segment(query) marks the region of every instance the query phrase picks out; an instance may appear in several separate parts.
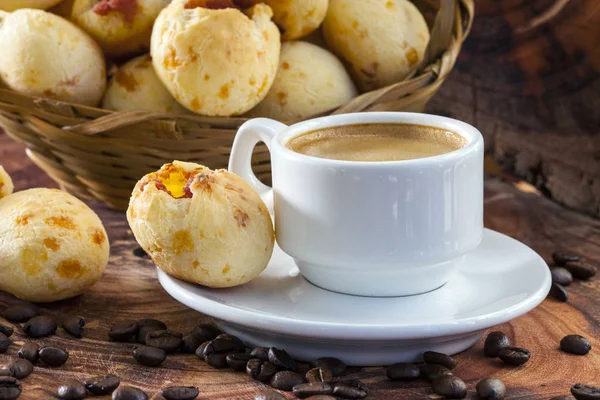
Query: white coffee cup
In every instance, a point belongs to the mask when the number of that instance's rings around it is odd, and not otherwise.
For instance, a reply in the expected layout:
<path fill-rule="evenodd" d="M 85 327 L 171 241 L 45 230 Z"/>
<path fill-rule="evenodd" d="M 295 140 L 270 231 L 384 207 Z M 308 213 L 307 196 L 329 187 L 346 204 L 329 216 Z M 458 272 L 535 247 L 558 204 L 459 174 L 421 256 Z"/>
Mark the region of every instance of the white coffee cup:
<path fill-rule="evenodd" d="M 423 293 L 438 288 L 447 282 L 468 253 L 479 245 L 483 232 L 483 137 L 477 129 L 463 122 L 444 117 L 417 113 L 373 112 L 322 117 L 288 126 L 272 120 L 262 118 L 250 120 L 241 126 L 235 137 L 228 168 L 252 184 L 274 213 L 276 238 L 280 248 L 293 258 L 304 277 L 317 286 L 340 293 L 368 296 L 401 296 Z M 459 150 L 432 157 L 399 161 L 373 162 L 343 161 L 313 157 L 295 152 L 285 147 L 286 142 L 300 134 L 328 127 L 366 123 L 404 123 L 437 127 L 462 135 L 469 143 Z M 273 188 L 263 185 L 251 170 L 251 156 L 254 146 L 261 141 L 267 145 L 271 154 Z"/>

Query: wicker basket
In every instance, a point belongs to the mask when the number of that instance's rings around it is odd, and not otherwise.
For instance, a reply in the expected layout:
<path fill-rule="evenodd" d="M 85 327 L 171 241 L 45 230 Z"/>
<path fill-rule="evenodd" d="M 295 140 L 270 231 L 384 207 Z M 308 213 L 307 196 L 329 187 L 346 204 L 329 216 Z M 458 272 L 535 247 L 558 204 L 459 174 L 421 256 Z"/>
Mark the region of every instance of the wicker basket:
<path fill-rule="evenodd" d="M 126 209 L 132 188 L 141 176 L 173 160 L 194 161 L 213 168 L 223 168 L 227 166 L 230 150 L 236 130 L 247 119 L 243 118 L 221 118 L 160 113 L 143 111 L 117 112 L 22 95 L 0 88 L 0 125 L 9 136 L 25 145 L 29 157 L 59 183 L 61 188 L 85 199 L 95 198 L 117 209 Z M 384 88 L 363 94 L 328 114 L 333 114 L 369 111 L 422 111 L 430 98 L 434 95 L 453 67 L 463 42 L 470 28 L 474 12 L 473 0 L 414 0 L 432 27 L 431 39 L 422 68 L 409 79 Z M 255 172 L 261 180 L 270 180 L 269 153 L 264 145 L 258 145 L 255 151 L 253 162 Z"/>

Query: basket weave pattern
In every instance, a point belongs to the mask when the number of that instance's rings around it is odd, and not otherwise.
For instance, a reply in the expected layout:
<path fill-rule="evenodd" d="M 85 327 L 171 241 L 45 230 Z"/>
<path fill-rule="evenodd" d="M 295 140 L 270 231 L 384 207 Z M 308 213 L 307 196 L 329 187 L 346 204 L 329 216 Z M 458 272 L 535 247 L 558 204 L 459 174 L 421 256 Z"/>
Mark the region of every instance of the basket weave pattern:
<path fill-rule="evenodd" d="M 225 118 L 138 111 L 117 112 L 22 95 L 6 89 L 0 89 L 0 126 L 12 138 L 27 146 L 27 155 L 66 190 L 84 199 L 98 199 L 117 209 L 126 209 L 133 186 L 144 174 L 158 169 L 162 164 L 175 160 L 194 161 L 212 168 L 226 168 L 235 132 L 247 119 L 239 117 Z M 433 16 L 431 38 L 422 68 L 407 80 L 363 94 L 328 114 L 334 114 L 370 111 L 410 111 L 421 112 L 451 71 L 471 25 L 474 13 L 473 0 L 420 0 L 414 2 L 427 18 Z M 269 154 L 265 145 L 258 145 L 254 153 L 253 166 L 256 175 L 264 181 L 270 178 Z"/>

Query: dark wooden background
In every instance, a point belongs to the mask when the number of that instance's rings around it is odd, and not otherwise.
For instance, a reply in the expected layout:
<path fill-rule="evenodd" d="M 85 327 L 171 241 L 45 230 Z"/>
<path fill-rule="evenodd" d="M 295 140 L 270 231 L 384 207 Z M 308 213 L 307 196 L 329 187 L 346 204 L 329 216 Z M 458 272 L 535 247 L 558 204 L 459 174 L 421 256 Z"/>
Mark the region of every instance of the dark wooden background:
<path fill-rule="evenodd" d="M 594 262 L 600 263 L 600 222 L 583 214 L 598 215 L 600 206 L 600 147 L 598 130 L 600 118 L 600 49 L 600 0 L 551 1 L 547 0 L 478 0 L 475 25 L 454 72 L 430 106 L 429 111 L 451 116 L 474 124 L 484 133 L 490 155 L 507 171 L 530 180 L 537 188 L 514 179 L 489 178 L 486 183 L 485 226 L 523 241 L 548 259 L 552 251 L 559 249 L 582 253 Z M 111 241 L 111 259 L 105 275 L 89 292 L 75 299 L 44 306 L 49 313 L 82 315 L 88 321 L 84 340 L 72 339 L 60 330 L 59 335 L 39 342 L 57 344 L 68 349 L 72 356 L 66 365 L 55 369 L 36 367 L 34 374 L 24 380 L 23 399 L 51 399 L 60 382 L 69 377 L 81 379 L 110 372 L 121 376 L 125 383 L 144 388 L 152 398 L 161 398 L 157 393 L 161 387 L 177 384 L 200 386 L 202 399 L 250 399 L 263 387 L 243 374 L 214 370 L 193 356 L 170 356 L 161 368 L 152 369 L 140 367 L 130 356 L 130 346 L 106 342 L 109 326 L 116 320 L 152 317 L 163 319 L 172 329 L 184 331 L 208 319 L 171 299 L 159 286 L 152 262 L 131 254 L 136 245 L 123 215 L 95 203 L 94 208 L 104 221 Z M 457 356 L 460 365 L 454 372 L 468 383 L 471 398 L 476 383 L 483 377 L 496 376 L 506 381 L 509 399 L 548 399 L 556 395 L 566 395 L 573 383 L 600 384 L 600 284 L 595 280 L 571 285 L 569 302 L 563 304 L 549 298 L 531 313 L 496 328 L 508 333 L 515 343 L 532 351 L 531 361 L 521 368 L 510 368 L 482 356 L 482 343 Z M 400 383 L 388 382 L 381 368 L 356 368 L 352 374 L 365 380 L 372 389 L 371 399 L 389 400 L 435 398 L 426 382 Z M 53 182 L 26 158 L 22 148 L 0 133 L 0 162 L 11 174 L 19 190 L 39 186 L 54 186 Z M 593 346 L 592 352 L 583 358 L 561 353 L 557 346 L 562 337 L 573 332 L 588 337 Z M 17 332 L 8 353 L 0 356 L 0 363 L 14 358 L 25 337 Z M 10 295 L 0 293 L 0 308 L 15 301 Z"/>

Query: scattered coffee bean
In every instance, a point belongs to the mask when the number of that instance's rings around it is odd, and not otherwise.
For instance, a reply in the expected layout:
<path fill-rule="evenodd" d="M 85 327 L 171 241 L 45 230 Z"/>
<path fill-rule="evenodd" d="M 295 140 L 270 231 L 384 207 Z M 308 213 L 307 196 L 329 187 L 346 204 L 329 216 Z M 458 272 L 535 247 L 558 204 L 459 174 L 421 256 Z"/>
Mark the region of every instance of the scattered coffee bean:
<path fill-rule="evenodd" d="M 96 377 L 85 381 L 84 384 L 88 391 L 93 394 L 98 396 L 110 394 L 118 388 L 120 384 L 120 379 L 114 375 L 110 374 L 105 376 L 100 377 Z"/>
<path fill-rule="evenodd" d="M 196 356 L 201 359 L 204 360 L 204 352 L 210 341 L 208 341 L 203 343 L 196 349 L 195 354 Z"/>
<path fill-rule="evenodd" d="M 308 371 L 305 375 L 305 379 L 310 383 L 316 383 L 329 382 L 333 380 L 333 375 L 330 369 L 326 367 L 317 367 Z"/>
<path fill-rule="evenodd" d="M 129 341 L 132 337 L 136 335 L 139 330 L 139 327 L 135 321 L 123 321 L 125 322 L 120 322 L 112 326 L 108 334 L 109 338 L 115 341 L 124 342 Z"/>
<path fill-rule="evenodd" d="M 200 324 L 192 329 L 191 334 L 198 336 L 202 338 L 202 342 L 213 340 L 222 333 L 219 329 L 212 325 L 208 324 Z"/>
<path fill-rule="evenodd" d="M 10 370 L 6 368 L 1 368 L 0 371 L 0 376 L 12 376 L 12 374 Z"/>
<path fill-rule="evenodd" d="M 170 387 L 161 389 L 161 395 L 167 400 L 192 400 L 197 398 L 199 394 L 198 388 L 196 387 L 172 386 L 174 387 Z"/>
<path fill-rule="evenodd" d="M 297 373 L 292 371 L 287 370 L 275 373 L 270 380 L 270 384 L 273 388 L 285 391 L 292 391 L 294 386 L 304 383 L 304 377 Z"/>
<path fill-rule="evenodd" d="M 82 338 L 82 329 L 85 325 L 85 321 L 82 317 L 71 316 L 65 318 L 62 322 L 62 326 L 65 331 L 73 336 L 77 338 Z"/>
<path fill-rule="evenodd" d="M 458 362 L 452 357 L 446 354 L 432 351 L 428 351 L 423 353 L 423 359 L 425 363 L 430 364 L 436 364 L 441 365 L 451 370 L 455 368 Z"/>
<path fill-rule="evenodd" d="M 252 359 L 247 362 L 246 370 L 247 374 L 257 381 L 264 382 L 270 379 L 277 372 L 277 368 L 273 364 L 268 361 L 264 361 L 259 359 Z"/>
<path fill-rule="evenodd" d="M 201 344 L 205 342 L 205 341 L 201 336 L 193 334 L 189 334 L 184 336 L 183 336 L 180 350 L 185 353 L 194 354 L 197 349 Z"/>
<path fill-rule="evenodd" d="M 322 367 L 330 370 L 334 377 L 342 376 L 346 371 L 347 367 L 345 363 L 338 359 L 330 357 L 325 357 L 327 358 L 322 358 L 312 363 L 314 367 Z"/>
<path fill-rule="evenodd" d="M 559 284 L 563 286 L 567 286 L 572 283 L 573 277 L 571 273 L 566 269 L 562 267 L 555 267 L 550 269 L 553 283 Z"/>
<path fill-rule="evenodd" d="M 580 355 L 585 355 L 589 353 L 591 349 L 591 345 L 589 341 L 585 337 L 578 335 L 566 335 L 560 342 L 560 346 L 563 351 L 571 354 Z"/>
<path fill-rule="evenodd" d="M 217 369 L 223 369 L 229 367 L 229 365 L 227 361 L 227 357 L 228 353 L 213 353 L 206 355 L 204 358 L 205 362 L 210 366 Z"/>
<path fill-rule="evenodd" d="M 26 342 L 21 348 L 18 352 L 18 357 L 25 359 L 33 363 L 37 362 L 38 358 L 39 346 L 36 344 L 32 342 Z"/>
<path fill-rule="evenodd" d="M 581 280 L 587 280 L 594 276 L 597 271 L 597 267 L 587 262 L 578 261 L 576 262 L 567 262 L 564 266 L 565 270 L 566 269 L 571 273 L 574 278 Z"/>
<path fill-rule="evenodd" d="M 158 326 L 149 325 L 151 326 L 145 326 L 139 327 L 135 337 L 135 341 L 140 344 L 146 344 L 146 339 L 150 333 L 165 330 Z"/>
<path fill-rule="evenodd" d="M 485 378 L 478 382 L 476 386 L 476 390 L 480 398 L 486 400 L 501 400 L 505 398 L 506 392 L 506 388 L 504 384 L 500 379 L 494 378 Z"/>
<path fill-rule="evenodd" d="M 5 334 L 1 333 L 0 334 L 0 353 L 6 353 L 10 345 L 10 341 L 8 337 Z"/>
<path fill-rule="evenodd" d="M 286 400 L 286 397 L 279 393 L 271 390 L 266 390 L 268 391 L 263 391 L 254 396 L 254 400 Z"/>
<path fill-rule="evenodd" d="M 296 370 L 295 372 L 299 373 L 299 374 L 304 376 L 309 370 L 313 368 L 311 363 L 299 361 L 296 360 Z"/>
<path fill-rule="evenodd" d="M 147 346 L 156 347 L 164 350 L 168 353 L 172 353 L 176 351 L 181 347 L 182 343 L 182 335 L 181 333 L 165 330 L 158 331 L 149 332 L 146 337 L 145 342 Z"/>
<path fill-rule="evenodd" d="M 219 343 L 228 343 L 232 345 L 235 344 L 235 349 L 233 349 L 237 352 L 245 352 L 246 348 L 245 344 L 237 337 L 233 335 L 221 333 L 213 340 L 215 341 L 219 341 Z"/>
<path fill-rule="evenodd" d="M 74 379 L 69 379 L 58 388 L 58 398 L 66 400 L 80 400 L 84 399 L 87 395 L 86 387 L 80 382 Z"/>
<path fill-rule="evenodd" d="M 39 359 L 48 366 L 57 367 L 65 364 L 69 357 L 69 353 L 65 349 L 57 347 L 49 346 L 45 346 L 39 349 L 38 355 Z"/>
<path fill-rule="evenodd" d="M 229 366 L 233 369 L 239 371 L 246 371 L 246 366 L 248 362 L 252 358 L 249 354 L 243 353 L 234 353 L 226 356 L 226 361 Z"/>
<path fill-rule="evenodd" d="M 571 389 L 571 394 L 578 400 L 600 400 L 600 388 L 592 386 L 581 384 L 575 384 Z"/>
<path fill-rule="evenodd" d="M 161 365 L 165 361 L 166 357 L 166 352 L 162 349 L 154 347 L 145 346 L 134 347 L 132 354 L 135 360 L 142 365 L 150 367 L 155 367 Z"/>
<path fill-rule="evenodd" d="M 57 328 L 57 324 L 53 317 L 42 315 L 33 318 L 27 321 L 23 327 L 24 333 L 31 337 L 36 338 L 49 336 L 55 334 Z"/>
<path fill-rule="evenodd" d="M 146 251 L 142 248 L 141 247 L 137 247 L 137 248 L 133 250 L 133 254 L 138 257 L 147 257 L 148 255 Z"/>
<path fill-rule="evenodd" d="M 509 347 L 501 350 L 498 355 L 501 360 L 506 364 L 513 366 L 520 366 L 526 363 L 530 358 L 530 351 L 526 349 L 522 348 L 513 347 Z"/>
<path fill-rule="evenodd" d="M 8 366 L 8 370 L 10 371 L 12 376 L 20 380 L 21 380 L 29 376 L 33 371 L 33 364 L 29 361 L 25 359 L 19 358 L 11 362 Z"/>
<path fill-rule="evenodd" d="M 113 392 L 112 396 L 112 400 L 148 400 L 148 397 L 145 392 L 140 389 L 128 386 L 123 386 L 118 388 Z"/>
<path fill-rule="evenodd" d="M 568 299 L 568 293 L 566 289 L 561 285 L 556 283 L 552 283 L 549 295 L 561 302 L 566 302 Z"/>
<path fill-rule="evenodd" d="M 252 350 L 250 354 L 252 358 L 256 358 L 264 361 L 268 361 L 268 356 L 269 348 L 265 347 L 259 347 L 252 349 Z"/>
<path fill-rule="evenodd" d="M 560 266 L 561 266 L 569 262 L 579 261 L 581 258 L 580 256 L 576 254 L 559 251 L 552 253 L 552 258 L 555 265 Z"/>
<path fill-rule="evenodd" d="M 363 382 L 357 379 L 347 379 L 337 378 L 337 379 L 334 386 L 337 385 L 342 385 L 349 386 L 360 389 L 362 391 L 363 391 L 368 394 L 368 389 L 367 385 Z"/>
<path fill-rule="evenodd" d="M 459 378 L 453 375 L 445 375 L 447 376 L 442 376 L 432 382 L 432 388 L 435 393 L 442 396 L 453 399 L 461 399 L 466 397 L 467 393 L 467 388 L 465 383 Z"/>
<path fill-rule="evenodd" d="M 416 365 L 408 363 L 397 363 L 390 366 L 386 369 L 386 374 L 389 379 L 394 380 L 413 380 L 419 378 L 420 374 L 420 370 Z"/>
<path fill-rule="evenodd" d="M 13 332 L 14 334 L 14 329 L 11 327 L 1 324 L 0 325 L 0 333 L 1 333 L 8 337 L 12 336 Z"/>
<path fill-rule="evenodd" d="M 296 364 L 294 359 L 284 350 L 275 348 L 276 347 L 270 347 L 268 353 L 268 357 L 269 361 L 279 369 L 282 370 L 296 371 Z"/>
<path fill-rule="evenodd" d="M 218 337 L 208 343 L 204 350 L 204 355 L 215 352 L 218 353 L 240 353 L 245 352 L 245 346 L 240 340 L 236 338 L 226 337 Z"/>
<path fill-rule="evenodd" d="M 367 392 L 360 388 L 353 386 L 342 384 L 336 384 L 333 389 L 332 395 L 350 400 L 355 399 L 361 399 L 367 396 Z"/>
<path fill-rule="evenodd" d="M 484 345 L 484 355 L 487 357 L 497 357 L 499 352 L 503 349 L 511 346 L 510 340 L 507 335 L 502 332 L 498 331 L 494 331 L 487 335 Z"/>
<path fill-rule="evenodd" d="M 13 377 L 2 376 L 0 379 L 0 400 L 13 400 L 18 398 L 21 394 L 22 386 L 19 380 Z"/>
<path fill-rule="evenodd" d="M 453 374 L 450 370 L 443 366 L 435 364 L 426 364 L 419 366 L 420 374 L 423 378 L 424 377 L 431 382 L 437 379 L 442 376 L 451 375 Z"/>
<path fill-rule="evenodd" d="M 292 390 L 294 395 L 298 398 L 303 399 L 313 396 L 320 395 L 329 395 L 333 393 L 333 388 L 330 384 L 326 383 L 305 383 L 294 386 Z"/>
<path fill-rule="evenodd" d="M 41 312 L 39 308 L 33 305 L 25 304 L 17 304 L 7 308 L 2 315 L 5 319 L 11 322 L 25 322 L 41 314 Z"/>

